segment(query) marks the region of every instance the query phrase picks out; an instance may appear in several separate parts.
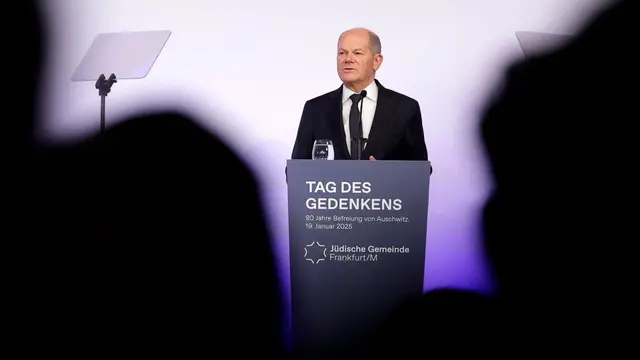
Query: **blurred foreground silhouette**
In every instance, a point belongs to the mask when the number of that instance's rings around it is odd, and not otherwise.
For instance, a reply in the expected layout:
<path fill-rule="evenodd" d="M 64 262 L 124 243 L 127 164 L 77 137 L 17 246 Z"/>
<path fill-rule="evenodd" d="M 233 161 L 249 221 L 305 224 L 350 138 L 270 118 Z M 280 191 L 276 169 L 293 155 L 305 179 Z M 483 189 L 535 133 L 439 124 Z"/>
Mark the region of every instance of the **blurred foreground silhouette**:
<path fill-rule="evenodd" d="M 424 356 L 487 355 L 545 355 L 557 353 L 594 355 L 596 351 L 623 352 L 627 330 L 616 324 L 628 315 L 626 283 L 618 284 L 630 271 L 630 263 L 622 260 L 625 250 L 618 245 L 632 232 L 630 213 L 620 206 L 632 193 L 632 149 L 636 135 L 630 128 L 639 116 L 635 102 L 640 60 L 636 48 L 640 15 L 640 1 L 616 1 L 590 21 L 575 40 L 557 51 L 512 65 L 506 73 L 506 86 L 488 107 L 481 124 L 482 135 L 495 181 L 494 189 L 484 212 L 484 244 L 499 287 L 495 296 L 483 296 L 466 291 L 442 290 L 429 292 L 396 314 L 373 345 L 368 358 L 410 358 L 422 349 Z"/>
<path fill-rule="evenodd" d="M 12 63 L 11 82 L 16 85 L 10 99 L 18 115 L 4 122 L 10 126 L 3 136 L 15 144 L 11 152 L 18 160 L 6 174 L 16 182 L 4 190 L 13 202 L 5 202 L 5 208 L 12 216 L 7 234 L 17 234 L 13 280 L 17 288 L 9 294 L 21 318 L 13 332 L 31 343 L 24 351 L 44 351 L 47 355 L 116 356 L 165 356 L 214 355 L 221 351 L 243 356 L 258 350 L 265 356 L 282 356 L 280 295 L 268 232 L 258 194 L 257 182 L 246 166 L 221 140 L 202 129 L 186 116 L 175 113 L 150 114 L 127 120 L 103 134 L 68 146 L 38 146 L 33 137 L 36 116 L 37 88 L 43 57 L 42 27 L 33 0 L 18 3 L 19 32 L 29 37 L 8 45 L 21 57 L 7 57 Z"/>

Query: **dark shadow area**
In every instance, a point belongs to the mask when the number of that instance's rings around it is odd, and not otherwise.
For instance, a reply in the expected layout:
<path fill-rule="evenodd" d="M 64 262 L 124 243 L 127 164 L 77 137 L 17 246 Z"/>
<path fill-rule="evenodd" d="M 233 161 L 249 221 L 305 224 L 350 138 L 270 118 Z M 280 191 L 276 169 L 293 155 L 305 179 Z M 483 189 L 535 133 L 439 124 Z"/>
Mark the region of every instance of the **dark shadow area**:
<path fill-rule="evenodd" d="M 373 339 L 364 358 L 390 359 L 395 358 L 405 359 L 429 355 L 440 356 L 448 356 L 482 354 L 498 344 L 493 340 L 502 329 L 498 312 L 498 305 L 495 299 L 471 292 L 452 289 L 440 289 L 425 293 L 422 297 L 409 300 L 390 316 Z M 486 329 L 490 324 L 491 330 Z"/>

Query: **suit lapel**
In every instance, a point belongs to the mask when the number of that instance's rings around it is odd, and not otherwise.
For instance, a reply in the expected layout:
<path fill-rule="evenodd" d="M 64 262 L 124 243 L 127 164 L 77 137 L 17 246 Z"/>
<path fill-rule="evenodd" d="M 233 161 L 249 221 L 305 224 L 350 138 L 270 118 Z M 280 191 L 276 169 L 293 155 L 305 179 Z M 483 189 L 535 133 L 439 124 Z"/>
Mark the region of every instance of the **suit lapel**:
<path fill-rule="evenodd" d="M 368 159 L 371 155 L 376 156 L 383 145 L 385 135 L 390 129 L 392 122 L 394 112 L 397 104 L 384 87 L 376 80 L 375 80 L 378 87 L 378 96 L 374 118 L 365 150 L 363 153 L 363 159 Z"/>
<path fill-rule="evenodd" d="M 331 130 L 335 137 L 337 143 L 334 143 L 335 159 L 348 159 L 350 158 L 345 136 L 343 119 L 342 116 L 342 85 L 336 90 L 330 93 L 330 100 L 331 104 L 328 110 L 327 117 Z"/>

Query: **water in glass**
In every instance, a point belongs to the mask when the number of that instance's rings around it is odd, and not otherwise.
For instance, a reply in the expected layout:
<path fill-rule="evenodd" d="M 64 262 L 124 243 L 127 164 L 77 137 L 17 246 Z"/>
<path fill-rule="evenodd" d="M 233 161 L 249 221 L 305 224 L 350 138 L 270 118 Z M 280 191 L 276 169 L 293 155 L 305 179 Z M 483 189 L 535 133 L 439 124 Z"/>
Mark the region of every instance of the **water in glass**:
<path fill-rule="evenodd" d="M 334 151 L 333 146 L 331 140 L 315 140 L 312 153 L 312 158 L 315 160 L 334 160 Z"/>

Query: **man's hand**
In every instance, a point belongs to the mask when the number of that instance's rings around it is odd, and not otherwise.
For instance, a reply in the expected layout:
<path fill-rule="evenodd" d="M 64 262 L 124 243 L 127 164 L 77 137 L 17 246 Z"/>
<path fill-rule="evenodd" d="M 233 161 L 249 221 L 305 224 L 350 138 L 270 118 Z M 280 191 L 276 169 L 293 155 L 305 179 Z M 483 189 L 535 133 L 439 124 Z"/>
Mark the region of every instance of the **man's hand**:
<path fill-rule="evenodd" d="M 373 161 L 377 160 L 373 157 L 375 156 L 371 156 L 370 155 L 369 160 Z"/>

